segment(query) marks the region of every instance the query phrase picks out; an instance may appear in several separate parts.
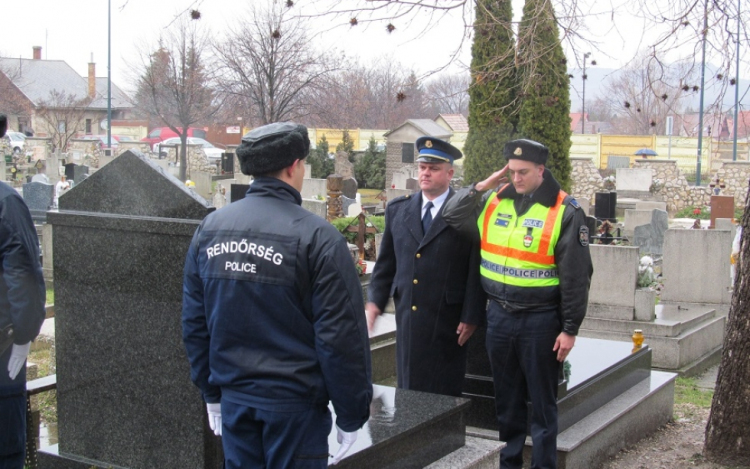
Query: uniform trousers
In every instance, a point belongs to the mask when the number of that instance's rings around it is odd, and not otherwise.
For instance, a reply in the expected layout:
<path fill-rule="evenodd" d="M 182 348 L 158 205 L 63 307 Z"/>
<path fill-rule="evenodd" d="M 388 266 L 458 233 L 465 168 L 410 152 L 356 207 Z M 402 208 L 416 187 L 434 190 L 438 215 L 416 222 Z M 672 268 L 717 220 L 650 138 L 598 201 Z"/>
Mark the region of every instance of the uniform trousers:
<path fill-rule="evenodd" d="M 0 469 L 23 469 L 25 457 L 26 427 L 26 398 L 25 383 L 22 385 L 0 386 Z M 7 373 L 7 365 L 0 370 Z"/>
<path fill-rule="evenodd" d="M 224 469 L 250 469 L 254 468 L 275 469 L 322 469 L 328 467 L 328 439 L 332 426 L 332 419 L 328 406 L 319 406 L 298 412 L 279 412 L 263 410 L 238 404 L 222 399 L 221 405 L 222 421 L 222 439 L 225 461 Z"/>
<path fill-rule="evenodd" d="M 529 415 L 528 401 L 531 405 L 532 469 L 551 469 L 556 467 L 556 443 L 558 428 L 557 399 L 559 363 L 553 350 L 556 339 L 562 330 L 557 308 L 545 310 L 514 312 L 507 311 L 498 301 L 491 301 L 487 314 L 486 346 L 490 360 L 495 390 L 495 400 L 500 440 L 506 442 L 507 446 L 501 450 L 500 467 L 506 469 L 521 468 Z"/>

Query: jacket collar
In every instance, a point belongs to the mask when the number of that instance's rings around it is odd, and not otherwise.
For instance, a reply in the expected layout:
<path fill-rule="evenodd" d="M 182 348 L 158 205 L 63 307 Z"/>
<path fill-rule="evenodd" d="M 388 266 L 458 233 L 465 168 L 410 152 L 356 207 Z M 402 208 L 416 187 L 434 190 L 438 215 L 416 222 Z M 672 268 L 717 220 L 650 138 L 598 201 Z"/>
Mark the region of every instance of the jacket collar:
<path fill-rule="evenodd" d="M 533 194 L 533 200 L 547 207 L 552 207 L 557 201 L 558 194 L 561 189 L 560 185 L 554 178 L 548 168 L 545 168 L 544 170 L 542 183 Z M 498 195 L 499 198 L 521 199 L 523 195 L 516 192 L 515 187 L 511 184 L 507 184 L 499 190 Z"/>
<path fill-rule="evenodd" d="M 259 177 L 254 179 L 246 195 L 247 196 L 274 197 L 294 203 L 301 206 L 302 200 L 300 193 L 293 187 L 281 180 L 273 177 Z"/>

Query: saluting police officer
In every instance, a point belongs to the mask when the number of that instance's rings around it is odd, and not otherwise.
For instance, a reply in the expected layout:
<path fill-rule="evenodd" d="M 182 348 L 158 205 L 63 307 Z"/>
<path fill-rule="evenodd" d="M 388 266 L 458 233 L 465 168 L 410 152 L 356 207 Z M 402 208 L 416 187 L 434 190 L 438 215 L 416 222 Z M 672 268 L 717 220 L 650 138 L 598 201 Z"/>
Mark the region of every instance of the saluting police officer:
<path fill-rule="evenodd" d="M 15 189 L 0 180 L 0 469 L 20 469 L 24 468 L 26 436 L 26 362 L 31 342 L 38 334 L 45 318 L 45 300 L 46 292 L 39 256 L 39 241 L 28 207 Z M 7 124 L 6 115 L 0 115 L 0 137 L 5 135 Z"/>
<path fill-rule="evenodd" d="M 532 468 L 556 468 L 557 396 L 559 368 L 574 345 L 578 330 L 586 312 L 588 293 L 593 269 L 588 247 L 589 235 L 584 214 L 577 202 L 564 192 L 545 165 L 548 158 L 548 149 L 538 142 L 522 139 L 508 142 L 503 149 L 507 165 L 484 180 L 460 191 L 446 203 L 444 214 L 447 223 L 457 228 L 478 231 L 481 237 L 481 282 L 491 300 L 488 308 L 486 344 L 492 368 L 500 439 L 508 444 L 501 451 L 501 468 L 521 468 L 528 416 L 526 402 L 530 400 L 533 410 L 531 422 L 532 450 Z M 507 173 L 512 182 L 495 190 Z"/>
<path fill-rule="evenodd" d="M 356 438 L 356 432 L 367 421 L 372 394 L 369 344 L 360 282 L 343 236 L 332 225 L 302 208 L 300 195 L 305 171 L 304 160 L 309 151 L 309 137 L 305 126 L 287 122 L 261 126 L 245 135 L 236 153 L 243 173 L 256 176 L 245 198 L 208 215 L 196 231 L 187 256 L 184 273 L 183 336 L 191 366 L 191 377 L 204 396 L 212 430 L 222 436 L 226 468 L 279 468 L 296 467 L 323 468 L 329 464 L 327 438 L 332 428 L 328 402 L 332 401 L 337 417 L 338 440 L 342 445 L 332 463 L 338 462 Z"/>
<path fill-rule="evenodd" d="M 456 396 L 461 396 L 466 366 L 466 343 L 484 319 L 486 299 L 479 282 L 479 238 L 476 230 L 465 235 L 446 225 L 442 215 L 444 205 L 456 192 L 449 185 L 454 172 L 453 162 L 462 157 L 461 152 L 449 143 L 433 137 L 420 137 L 417 141 L 420 192 L 391 200 L 386 209 L 386 226 L 369 287 L 367 311 L 370 328 L 392 295 L 396 307 L 397 337 L 397 376 L 399 388 Z"/>

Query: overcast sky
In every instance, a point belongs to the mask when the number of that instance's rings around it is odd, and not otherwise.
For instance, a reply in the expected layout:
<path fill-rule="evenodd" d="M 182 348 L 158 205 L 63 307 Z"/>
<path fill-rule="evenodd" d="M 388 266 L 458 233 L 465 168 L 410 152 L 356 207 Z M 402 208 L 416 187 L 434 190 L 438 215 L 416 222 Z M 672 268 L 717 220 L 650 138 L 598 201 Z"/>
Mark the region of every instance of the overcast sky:
<path fill-rule="evenodd" d="M 3 24 L 0 28 L 0 56 L 32 58 L 32 46 L 42 46 L 44 59 L 65 61 L 84 77 L 87 73 L 87 66 L 92 54 L 98 76 L 107 76 L 107 38 L 108 0 L 27 0 L 19 1 L 3 0 Z M 330 28 L 347 20 L 347 16 L 336 18 L 325 16 L 308 19 L 311 31 L 328 31 L 313 40 L 318 47 L 337 48 L 365 63 L 381 57 L 390 57 L 418 73 L 426 73 L 449 62 L 466 32 L 460 13 L 428 22 L 427 13 L 420 13 L 408 27 L 402 27 L 404 20 L 394 20 L 397 30 L 387 35 L 382 23 L 366 26 Z M 153 50 L 160 32 L 172 22 L 177 14 L 184 12 L 197 4 L 202 16 L 202 25 L 211 30 L 213 37 L 221 37 L 228 26 L 236 24 L 244 15 L 251 0 L 111 0 L 112 40 L 112 80 L 126 91 L 133 92 L 133 80 L 129 64 L 137 63 L 138 50 Z M 643 21 L 626 13 L 628 0 L 579 0 L 580 11 L 587 19 L 580 31 L 600 46 L 591 53 L 600 67 L 617 68 L 624 66 L 646 46 L 653 34 Z M 311 12 L 309 3 L 322 10 L 324 0 L 296 0 L 295 11 Z M 584 50 L 592 50 L 588 44 L 575 53 L 566 48 L 569 67 L 575 69 Z M 467 39 L 457 61 L 466 64 L 470 59 L 471 42 Z M 521 18 L 523 0 L 513 0 L 515 19 Z M 627 6 L 615 16 L 610 12 L 616 2 Z M 426 29 L 418 24 L 423 20 L 431 26 Z M 348 2 L 333 2 L 339 6 Z"/>

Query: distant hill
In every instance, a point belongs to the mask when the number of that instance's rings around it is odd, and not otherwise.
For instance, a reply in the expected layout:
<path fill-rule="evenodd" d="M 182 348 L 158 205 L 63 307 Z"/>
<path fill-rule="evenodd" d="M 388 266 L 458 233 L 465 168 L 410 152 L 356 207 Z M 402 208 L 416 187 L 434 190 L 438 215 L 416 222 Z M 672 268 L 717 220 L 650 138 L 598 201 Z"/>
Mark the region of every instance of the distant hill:
<path fill-rule="evenodd" d="M 588 78 L 586 82 L 586 101 L 588 107 L 597 97 L 604 97 L 606 86 L 611 80 L 616 79 L 621 70 L 596 67 L 587 67 L 586 72 Z M 574 76 L 570 81 L 571 112 L 580 112 L 582 99 L 581 93 L 582 89 L 582 69 L 573 69 L 568 72 Z M 706 84 L 704 106 L 707 106 L 715 101 L 720 91 L 715 75 L 716 67 L 709 65 L 706 68 L 705 80 Z M 739 83 L 740 110 L 750 109 L 750 79 L 741 79 Z M 723 101 L 723 109 L 727 110 L 732 109 L 734 102 L 734 86 L 729 86 Z M 686 107 L 691 107 L 696 113 L 699 108 L 700 92 L 693 93 L 692 100 L 685 103 Z M 700 77 L 695 80 L 696 85 L 700 85 Z"/>

